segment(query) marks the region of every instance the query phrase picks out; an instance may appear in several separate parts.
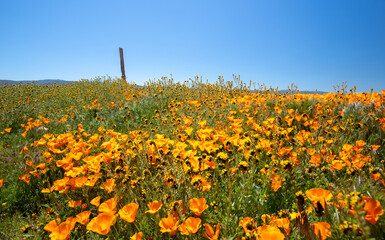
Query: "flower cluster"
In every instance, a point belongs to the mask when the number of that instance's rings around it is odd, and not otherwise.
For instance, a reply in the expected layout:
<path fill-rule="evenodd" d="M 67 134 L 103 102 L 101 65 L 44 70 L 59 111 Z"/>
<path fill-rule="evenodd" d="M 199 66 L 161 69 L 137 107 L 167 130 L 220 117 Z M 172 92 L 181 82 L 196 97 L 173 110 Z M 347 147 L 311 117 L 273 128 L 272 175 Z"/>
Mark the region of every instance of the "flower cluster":
<path fill-rule="evenodd" d="M 196 237 L 214 240 L 229 236 L 235 239 L 287 239 L 300 237 L 326 239 L 330 237 L 341 239 L 378 237 L 382 234 L 380 230 L 384 225 L 384 157 L 383 137 L 385 133 L 385 92 L 367 94 L 342 91 L 336 93 L 316 94 L 283 93 L 267 89 L 252 92 L 241 84 L 237 87 L 224 83 L 221 77 L 218 83 L 206 85 L 197 80 L 181 84 L 165 78 L 157 82 L 149 81 L 143 88 L 118 81 L 91 82 L 85 81 L 66 86 L 49 86 L 42 89 L 38 86 L 15 87 L 12 91 L 17 91 L 35 107 L 48 110 L 31 117 L 26 114 L 16 117 L 20 124 L 5 125 L 5 114 L 12 111 L 1 101 L 2 118 L 0 141 L 21 141 L 13 148 L 24 164 L 17 184 L 37 189 L 43 206 L 47 207 L 46 214 L 41 214 L 39 220 L 42 224 L 43 235 L 52 239 L 69 239 L 84 236 L 94 238 L 98 235 L 114 238 L 151 239 Z M 38 92 L 40 88 L 43 103 L 35 106 L 36 101 L 23 92 Z M 0 175 L 0 190 L 11 184 L 6 175 Z M 53 101 L 59 112 L 50 112 L 45 104 Z M 50 94 L 62 90 L 65 96 L 49 99 Z M 40 228 L 32 224 L 29 232 Z M 68 104 L 69 98 L 74 98 L 74 104 Z M 5 89 L 0 94 L 7 96 Z"/>

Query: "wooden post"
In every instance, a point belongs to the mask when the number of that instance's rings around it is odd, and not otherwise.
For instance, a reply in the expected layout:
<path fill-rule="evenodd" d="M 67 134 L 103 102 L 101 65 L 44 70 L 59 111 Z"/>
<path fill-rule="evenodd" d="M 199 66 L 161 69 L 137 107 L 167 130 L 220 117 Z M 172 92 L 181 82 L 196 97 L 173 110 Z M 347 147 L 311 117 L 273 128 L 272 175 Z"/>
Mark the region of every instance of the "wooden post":
<path fill-rule="evenodd" d="M 124 65 L 123 50 L 122 48 L 119 48 L 120 56 L 121 70 L 122 74 L 122 78 L 126 83 L 125 69 Z"/>

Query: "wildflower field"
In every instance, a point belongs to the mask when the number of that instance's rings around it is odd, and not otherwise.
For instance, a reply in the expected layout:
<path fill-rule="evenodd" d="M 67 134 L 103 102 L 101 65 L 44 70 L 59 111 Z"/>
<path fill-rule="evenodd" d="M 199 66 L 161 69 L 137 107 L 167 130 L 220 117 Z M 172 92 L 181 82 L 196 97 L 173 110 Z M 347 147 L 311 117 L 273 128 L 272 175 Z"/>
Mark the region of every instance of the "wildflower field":
<path fill-rule="evenodd" d="M 293 87 L 285 93 L 259 85 L 256 89 L 243 83 L 236 77 L 234 82 L 225 82 L 221 76 L 215 84 L 204 83 L 198 78 L 177 84 L 171 77 L 147 82 L 143 87 L 127 83 L 119 79 L 103 79 L 83 80 L 69 84 L 38 85 L 34 84 L 0 86 L 0 239 L 240 239 L 385 239 L 385 218 L 383 208 L 385 204 L 385 92 L 358 93 L 344 85 L 336 86 L 336 93 L 318 94 L 298 94 Z"/>

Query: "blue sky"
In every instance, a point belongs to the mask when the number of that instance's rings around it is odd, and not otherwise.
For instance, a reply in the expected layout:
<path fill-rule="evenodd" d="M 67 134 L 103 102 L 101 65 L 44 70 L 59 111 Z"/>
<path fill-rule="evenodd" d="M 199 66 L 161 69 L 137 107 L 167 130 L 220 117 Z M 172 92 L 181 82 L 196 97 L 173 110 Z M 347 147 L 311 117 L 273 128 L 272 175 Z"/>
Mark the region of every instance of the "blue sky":
<path fill-rule="evenodd" d="M 356 85 L 359 92 L 368 92 L 372 87 L 377 92 L 385 89 L 385 0 L 324 0 L 320 1 L 298 0 L 275 0 L 231 1 L 201 0 L 123 1 L 75 0 L 59 1 L 1 0 L 0 5 L 0 79 L 22 80 L 55 79 L 73 80 L 88 79 L 108 75 L 113 78 L 120 76 L 119 47 L 123 47 L 127 80 L 141 85 L 149 79 L 156 79 L 173 74 L 174 80 L 183 82 L 197 75 L 214 83 L 221 74 L 227 82 L 232 80 L 232 74 L 239 75 L 244 82 L 251 81 L 285 89 L 293 82 L 301 90 L 313 90 L 334 91 L 333 86 L 347 81 L 349 87 Z"/>

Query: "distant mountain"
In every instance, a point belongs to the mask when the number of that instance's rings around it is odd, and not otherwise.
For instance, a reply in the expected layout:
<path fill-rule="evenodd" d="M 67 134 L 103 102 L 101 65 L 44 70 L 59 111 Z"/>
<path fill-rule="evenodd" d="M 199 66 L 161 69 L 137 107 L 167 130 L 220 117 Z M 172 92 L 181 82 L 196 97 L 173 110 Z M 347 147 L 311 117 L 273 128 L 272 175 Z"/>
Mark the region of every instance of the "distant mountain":
<path fill-rule="evenodd" d="M 325 94 L 329 92 L 319 91 L 298 91 L 298 93 L 303 94 Z M 286 93 L 291 92 L 288 90 L 280 90 L 279 92 L 283 94 Z"/>
<path fill-rule="evenodd" d="M 329 92 L 321 91 L 299 91 L 298 89 L 298 93 L 301 94 L 322 94 L 320 95 L 325 94 Z M 288 90 L 278 90 L 278 93 L 281 94 L 290 94 L 292 93 Z M 255 91 L 250 91 L 253 93 L 260 92 L 257 90 L 253 90 Z M 276 90 L 273 91 L 276 93 Z M 297 93 L 295 90 L 294 93 Z"/>
<path fill-rule="evenodd" d="M 0 84 L 10 84 L 8 85 L 17 84 L 25 84 L 29 83 L 40 84 L 51 84 L 55 83 L 62 84 L 68 84 L 73 82 L 74 81 L 69 81 L 57 79 L 46 79 L 42 80 L 22 80 L 18 81 L 10 80 L 0 80 Z"/>

